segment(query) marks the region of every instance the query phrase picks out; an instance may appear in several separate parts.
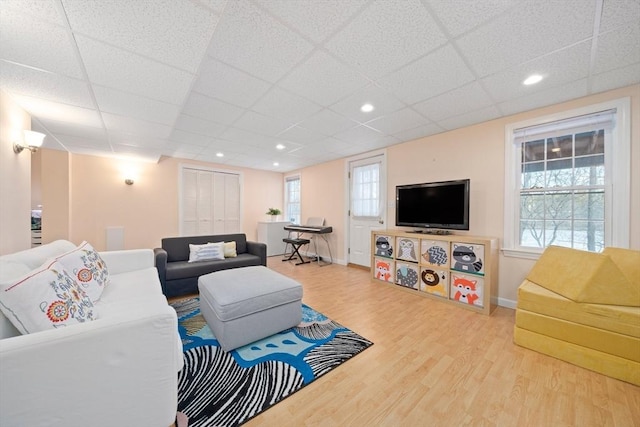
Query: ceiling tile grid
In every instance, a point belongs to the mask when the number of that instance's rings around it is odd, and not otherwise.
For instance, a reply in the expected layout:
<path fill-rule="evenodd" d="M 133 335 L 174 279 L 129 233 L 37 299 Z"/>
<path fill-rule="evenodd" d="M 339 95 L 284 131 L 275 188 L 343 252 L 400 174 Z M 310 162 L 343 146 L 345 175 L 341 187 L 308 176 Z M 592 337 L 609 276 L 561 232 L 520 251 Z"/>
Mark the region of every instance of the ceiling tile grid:
<path fill-rule="evenodd" d="M 594 93 L 640 83 L 640 0 L 480 0 L 155 0 L 133 1 L 109 0 L 1 0 L 0 5 L 0 88 L 32 115 L 32 128 L 46 133 L 45 147 L 95 155 L 133 155 L 155 160 L 167 156 L 284 172 L 588 95 Z M 537 85 L 523 86 L 522 81 L 534 72 L 544 77 Z M 368 102 L 375 108 L 366 114 L 359 109 Z"/>
<path fill-rule="evenodd" d="M 38 25 L 33 25 L 33 16 L 16 11 L 12 9 L 1 7 L 0 12 L 0 44 L 2 59 L 70 77 L 79 78 L 84 77 L 74 49 L 69 31 L 62 26 L 43 21 L 38 22 Z"/>

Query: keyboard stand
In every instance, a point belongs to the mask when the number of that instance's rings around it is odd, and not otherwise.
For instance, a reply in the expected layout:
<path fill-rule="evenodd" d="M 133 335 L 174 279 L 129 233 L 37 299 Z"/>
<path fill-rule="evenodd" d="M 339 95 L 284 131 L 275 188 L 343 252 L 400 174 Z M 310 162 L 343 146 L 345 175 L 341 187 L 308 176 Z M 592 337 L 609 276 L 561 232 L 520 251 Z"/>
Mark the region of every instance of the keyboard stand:
<path fill-rule="evenodd" d="M 294 238 L 296 239 L 288 238 L 284 238 L 283 241 L 288 244 L 291 244 L 292 248 L 292 252 L 288 258 L 285 258 L 281 261 L 287 261 L 294 260 L 297 255 L 300 261 L 294 265 L 299 265 L 309 263 L 311 262 L 309 260 L 305 261 L 302 256 L 299 252 L 300 247 L 310 243 L 310 239 Z"/>

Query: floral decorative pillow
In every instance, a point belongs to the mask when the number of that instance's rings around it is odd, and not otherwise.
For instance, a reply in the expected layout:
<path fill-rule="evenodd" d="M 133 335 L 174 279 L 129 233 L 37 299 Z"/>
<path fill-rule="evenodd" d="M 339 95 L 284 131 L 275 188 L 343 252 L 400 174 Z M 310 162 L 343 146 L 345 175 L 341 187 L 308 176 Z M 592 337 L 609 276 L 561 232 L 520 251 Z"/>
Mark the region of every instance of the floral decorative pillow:
<path fill-rule="evenodd" d="M 98 253 L 90 244 L 85 241 L 75 249 L 54 259 L 61 263 L 66 271 L 74 276 L 77 282 L 89 296 L 92 302 L 96 302 L 100 299 L 101 295 L 109 280 L 109 275 L 107 267 L 105 263 Z"/>
<path fill-rule="evenodd" d="M 98 317 L 97 311 L 90 298 L 71 275 L 65 270 L 61 263 L 55 262 L 41 266 L 38 270 L 12 283 L 4 284 L 0 287 L 0 309 L 19 331 L 24 334 L 76 324 L 94 320 Z"/>
<path fill-rule="evenodd" d="M 188 262 L 194 262 L 208 260 L 224 260 L 224 242 L 220 242 L 218 243 L 210 243 L 199 245 L 189 244 L 190 254 Z"/>

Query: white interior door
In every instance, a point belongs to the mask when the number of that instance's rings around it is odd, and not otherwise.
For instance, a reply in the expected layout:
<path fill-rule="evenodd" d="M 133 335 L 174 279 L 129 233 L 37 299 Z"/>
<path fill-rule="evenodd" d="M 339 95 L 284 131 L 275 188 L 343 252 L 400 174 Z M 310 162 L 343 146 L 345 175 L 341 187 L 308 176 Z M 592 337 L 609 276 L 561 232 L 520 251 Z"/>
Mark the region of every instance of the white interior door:
<path fill-rule="evenodd" d="M 371 231 L 386 228 L 386 176 L 384 154 L 373 157 L 351 161 L 349 165 L 349 231 L 348 262 L 354 264 L 370 267 L 371 247 Z"/>

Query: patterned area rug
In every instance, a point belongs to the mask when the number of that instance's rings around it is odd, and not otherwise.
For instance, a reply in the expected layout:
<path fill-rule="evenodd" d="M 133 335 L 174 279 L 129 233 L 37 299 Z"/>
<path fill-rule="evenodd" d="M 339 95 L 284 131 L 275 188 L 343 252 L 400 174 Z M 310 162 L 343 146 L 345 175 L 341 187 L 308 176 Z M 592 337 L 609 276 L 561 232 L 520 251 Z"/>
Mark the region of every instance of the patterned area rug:
<path fill-rule="evenodd" d="M 172 303 L 178 315 L 180 334 L 183 342 L 185 366 L 179 375 L 178 392 L 178 410 L 188 416 L 188 427 L 207 426 L 235 426 L 240 425 L 374 344 L 368 340 L 303 304 L 303 320 L 298 326 L 227 353 L 222 350 L 200 312 L 198 297 Z"/>

